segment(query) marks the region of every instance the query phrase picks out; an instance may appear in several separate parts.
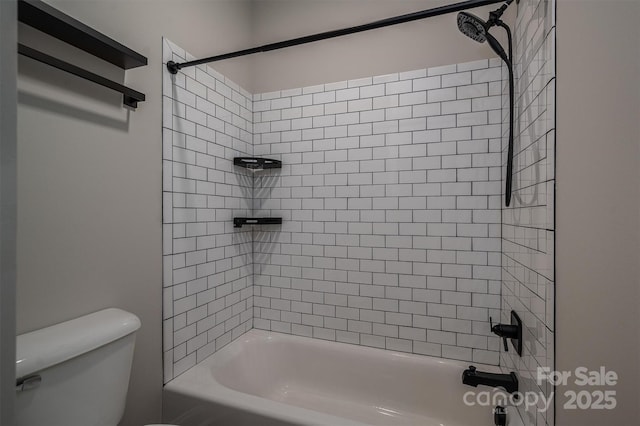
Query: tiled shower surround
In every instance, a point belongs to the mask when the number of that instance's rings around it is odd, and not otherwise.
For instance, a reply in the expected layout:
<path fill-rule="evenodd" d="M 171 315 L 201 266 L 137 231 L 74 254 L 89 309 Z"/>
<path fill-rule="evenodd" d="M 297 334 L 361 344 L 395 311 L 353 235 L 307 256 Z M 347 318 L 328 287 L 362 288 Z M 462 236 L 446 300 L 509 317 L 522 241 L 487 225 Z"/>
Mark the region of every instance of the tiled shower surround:
<path fill-rule="evenodd" d="M 508 356 L 500 360 L 501 341 L 489 332 L 489 317 L 497 319 L 517 303 L 517 290 L 507 273 L 520 277 L 514 241 L 509 235 L 529 235 L 529 229 L 516 231 L 513 218 L 503 211 L 503 182 L 504 84 L 500 60 L 494 59 L 253 95 L 205 65 L 186 69 L 174 76 L 164 75 L 163 159 L 164 317 L 165 382 L 170 380 L 252 327 L 343 342 L 491 364 L 515 362 Z M 283 168 L 252 173 L 232 165 L 234 156 L 261 156 L 283 160 Z M 282 216 L 283 225 L 233 227 L 233 216 Z M 522 161 L 530 156 L 523 151 L 516 158 L 516 190 L 525 193 L 522 183 L 529 170 Z M 164 60 L 189 60 L 189 55 L 165 39 Z M 527 31 L 519 28 L 518 39 L 526 37 Z M 528 370 L 519 364 L 518 371 L 524 375 Z M 530 90 L 520 82 L 517 91 Z"/>
<path fill-rule="evenodd" d="M 233 157 L 252 155 L 252 96 L 208 67 L 188 68 L 172 77 L 165 72 L 163 86 L 163 284 L 164 379 L 165 383 L 252 328 L 253 287 L 252 234 L 250 227 L 233 229 L 233 216 L 250 214 L 253 183 L 251 172 L 233 167 Z M 163 40 L 163 60 L 185 61 L 186 53 L 169 41 Z"/>
<path fill-rule="evenodd" d="M 281 332 L 402 351 L 493 364 L 498 364 L 498 341 L 489 331 L 489 315 L 498 318 L 500 303 L 500 190 L 501 80 L 499 61 L 483 61 L 360 79 L 254 96 L 254 155 L 281 159 L 284 168 L 255 175 L 254 212 L 257 216 L 282 216 L 284 225 L 254 229 L 254 327 Z"/>
<path fill-rule="evenodd" d="M 554 368 L 554 243 L 555 239 L 554 202 L 555 170 L 554 166 L 555 132 L 555 0 L 523 0 L 519 3 L 516 25 L 514 29 L 516 92 L 516 120 L 513 195 L 511 207 L 502 209 L 502 321 L 508 321 L 510 311 L 515 310 L 524 322 L 524 342 L 522 359 L 513 351 L 502 353 L 500 364 L 505 372 L 517 371 L 520 381 L 520 392 L 542 392 L 548 396 L 554 389 L 549 386 L 539 387 L 536 382 L 537 367 Z M 553 404 L 549 412 L 525 411 L 521 408 L 519 412 L 525 425 L 554 425 Z M 503 164 L 506 164 L 508 96 L 503 96 L 504 129 L 503 148 Z M 506 67 L 503 72 L 506 95 Z"/>
<path fill-rule="evenodd" d="M 164 109 L 165 380 L 171 379 L 251 327 L 402 351 L 494 364 L 499 362 L 499 340 L 489 332 L 489 317 L 500 315 L 500 252 L 501 72 L 499 60 L 482 61 L 321 85 L 253 96 L 206 66 L 187 69 L 173 77 L 165 76 Z M 233 156 L 263 156 L 283 160 L 282 169 L 252 173 L 232 165 Z M 233 227 L 232 216 L 282 216 L 283 225 Z M 165 40 L 166 59 L 183 60 L 185 53 Z"/>

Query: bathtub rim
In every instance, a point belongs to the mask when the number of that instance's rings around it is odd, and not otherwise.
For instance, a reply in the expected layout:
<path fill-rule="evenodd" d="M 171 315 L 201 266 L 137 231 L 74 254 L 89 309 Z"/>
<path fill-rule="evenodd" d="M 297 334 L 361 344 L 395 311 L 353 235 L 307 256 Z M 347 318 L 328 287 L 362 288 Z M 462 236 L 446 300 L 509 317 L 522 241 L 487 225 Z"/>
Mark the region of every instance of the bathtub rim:
<path fill-rule="evenodd" d="M 390 350 L 283 333 L 253 328 L 170 381 L 163 386 L 165 391 L 181 394 L 216 404 L 290 423 L 319 425 L 338 424 L 342 426 L 364 426 L 369 424 L 342 417 L 335 416 L 327 413 L 297 406 L 232 389 L 217 381 L 212 371 L 214 363 L 225 363 L 241 351 L 244 344 L 257 340 L 303 341 L 308 344 L 321 347 L 338 345 L 347 352 L 364 352 L 375 356 L 396 357 L 425 362 L 443 364 L 460 369 L 460 373 L 469 366 L 470 362 Z M 472 363 L 479 369 L 497 373 L 501 372 L 500 366 Z"/>

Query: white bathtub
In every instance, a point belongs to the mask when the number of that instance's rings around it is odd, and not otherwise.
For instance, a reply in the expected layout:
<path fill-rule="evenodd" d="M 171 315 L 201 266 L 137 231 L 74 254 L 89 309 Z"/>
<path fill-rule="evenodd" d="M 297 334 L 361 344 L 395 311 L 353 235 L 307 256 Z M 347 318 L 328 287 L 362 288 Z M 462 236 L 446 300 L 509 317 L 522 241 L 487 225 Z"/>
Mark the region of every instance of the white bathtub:
<path fill-rule="evenodd" d="M 469 364 L 454 361 L 268 332 L 254 329 L 167 384 L 164 393 L 164 421 L 182 425 L 271 425 L 284 424 L 307 425 L 395 425 L 450 426 L 493 425 L 492 407 L 468 406 L 463 403 L 463 393 L 475 389 L 461 384 L 461 373 Z M 497 372 L 497 367 L 477 365 L 478 369 Z M 489 390 L 479 386 L 476 390 Z"/>

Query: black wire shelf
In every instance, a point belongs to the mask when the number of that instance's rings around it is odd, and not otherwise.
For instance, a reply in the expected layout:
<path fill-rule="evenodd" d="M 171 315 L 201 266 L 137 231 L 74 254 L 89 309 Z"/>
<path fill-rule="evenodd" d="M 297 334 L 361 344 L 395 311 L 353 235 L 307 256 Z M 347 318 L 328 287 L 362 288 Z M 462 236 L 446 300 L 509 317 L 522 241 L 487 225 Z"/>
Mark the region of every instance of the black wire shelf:
<path fill-rule="evenodd" d="M 237 217 L 233 219 L 235 228 L 240 228 L 244 225 L 263 225 L 278 224 L 282 224 L 282 218 L 270 217 L 253 218 L 241 217 Z"/>
<path fill-rule="evenodd" d="M 234 157 L 234 165 L 256 171 L 268 169 L 278 169 L 282 168 L 282 162 L 279 160 L 263 158 L 253 157 Z"/>

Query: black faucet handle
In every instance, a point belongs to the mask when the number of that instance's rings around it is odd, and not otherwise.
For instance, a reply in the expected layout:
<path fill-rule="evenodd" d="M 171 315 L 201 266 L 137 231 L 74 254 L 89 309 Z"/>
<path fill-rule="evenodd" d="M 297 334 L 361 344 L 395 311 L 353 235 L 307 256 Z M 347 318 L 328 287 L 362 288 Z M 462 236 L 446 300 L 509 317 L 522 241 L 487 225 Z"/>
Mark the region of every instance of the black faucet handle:
<path fill-rule="evenodd" d="M 496 334 L 501 337 L 502 337 L 503 341 L 504 349 L 505 352 L 508 352 L 508 347 L 507 338 L 503 330 L 503 328 L 504 328 L 502 324 L 497 324 L 494 326 L 492 322 L 492 318 L 490 315 L 490 328 L 492 333 Z"/>

